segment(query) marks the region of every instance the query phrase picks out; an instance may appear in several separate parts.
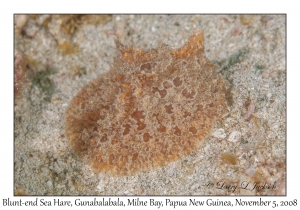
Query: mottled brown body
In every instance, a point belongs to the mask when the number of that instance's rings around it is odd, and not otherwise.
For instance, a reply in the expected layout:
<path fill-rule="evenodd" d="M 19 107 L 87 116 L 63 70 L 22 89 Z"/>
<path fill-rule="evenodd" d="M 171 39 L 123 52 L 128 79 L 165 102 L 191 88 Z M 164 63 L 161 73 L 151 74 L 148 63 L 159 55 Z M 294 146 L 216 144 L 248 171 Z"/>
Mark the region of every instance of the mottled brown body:
<path fill-rule="evenodd" d="M 205 57 L 203 42 L 204 37 L 202 32 L 195 31 L 184 46 L 180 49 L 174 50 L 164 44 L 157 49 L 152 49 L 146 52 L 132 47 L 127 47 L 116 41 L 116 45 L 120 55 L 115 61 L 112 69 L 87 85 L 73 98 L 66 112 L 66 123 L 65 132 L 72 146 L 96 171 L 106 171 L 114 175 L 129 175 L 142 170 L 151 170 L 188 155 L 195 150 L 198 144 L 205 139 L 210 132 L 215 120 L 220 118 L 226 109 L 227 105 L 225 97 L 226 88 L 223 79 L 216 71 L 217 67 Z"/>

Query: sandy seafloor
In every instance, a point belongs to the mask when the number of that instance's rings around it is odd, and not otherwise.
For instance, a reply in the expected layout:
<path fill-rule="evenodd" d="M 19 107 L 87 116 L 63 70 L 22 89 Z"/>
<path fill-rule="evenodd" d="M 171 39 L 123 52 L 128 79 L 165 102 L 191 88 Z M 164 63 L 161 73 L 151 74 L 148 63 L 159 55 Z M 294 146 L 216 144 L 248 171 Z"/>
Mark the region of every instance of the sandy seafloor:
<path fill-rule="evenodd" d="M 70 20 L 66 24 L 63 17 L 43 16 L 15 17 L 15 55 L 21 52 L 25 55 L 29 63 L 24 71 L 28 75 L 45 75 L 43 76 L 27 76 L 22 89 L 15 98 L 14 113 L 14 186 L 15 194 L 39 195 L 285 195 L 286 177 L 286 15 L 280 15 L 113 15 L 94 21 L 84 21 Z M 230 86 L 232 97 L 227 114 L 217 121 L 211 134 L 195 152 L 188 156 L 153 171 L 144 170 L 132 176 L 110 176 L 105 173 L 96 173 L 77 156 L 69 145 L 64 133 L 64 113 L 70 101 L 85 84 L 109 70 L 117 53 L 115 47 L 114 38 L 119 38 L 122 43 L 131 45 L 144 50 L 155 48 L 162 42 L 176 48 L 183 46 L 192 32 L 193 28 L 203 29 L 205 33 L 205 51 L 208 58 L 213 62 L 220 65 L 220 71 Z M 240 187 L 242 182 L 276 185 L 276 189 L 254 190 L 245 190 Z M 48 69 L 52 74 L 43 74 Z M 230 187 L 226 190 L 225 185 Z M 233 190 L 235 185 L 239 186 Z"/>

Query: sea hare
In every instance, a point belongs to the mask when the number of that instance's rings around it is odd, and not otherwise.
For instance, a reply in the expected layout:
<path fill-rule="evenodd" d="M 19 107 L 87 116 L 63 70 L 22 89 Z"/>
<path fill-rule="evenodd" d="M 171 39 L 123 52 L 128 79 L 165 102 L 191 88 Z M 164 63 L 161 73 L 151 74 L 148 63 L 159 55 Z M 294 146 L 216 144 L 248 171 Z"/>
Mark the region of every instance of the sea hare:
<path fill-rule="evenodd" d="M 211 63 L 205 56 L 203 43 L 204 39 L 203 32 L 195 30 L 183 47 L 175 50 L 165 44 L 157 48 L 146 51 L 123 45 L 117 40 L 116 45 L 119 55 L 115 60 L 111 70 L 82 88 L 72 100 L 66 111 L 66 121 L 65 132 L 70 144 L 82 159 L 92 166 L 95 171 L 107 172 L 112 175 L 129 175 L 144 170 L 151 170 L 191 154 L 197 147 L 209 134 L 216 120 L 220 119 L 226 110 L 227 104 L 225 95 L 226 87 L 224 80 L 217 72 L 218 67 Z"/>

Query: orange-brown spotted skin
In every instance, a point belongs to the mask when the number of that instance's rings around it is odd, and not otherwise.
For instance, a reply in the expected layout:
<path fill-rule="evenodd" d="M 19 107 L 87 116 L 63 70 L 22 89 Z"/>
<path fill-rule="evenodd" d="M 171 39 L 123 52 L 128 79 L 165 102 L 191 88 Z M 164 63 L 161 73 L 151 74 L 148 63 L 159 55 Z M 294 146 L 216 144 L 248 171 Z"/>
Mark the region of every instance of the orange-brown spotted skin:
<path fill-rule="evenodd" d="M 86 161 L 97 171 L 107 172 L 113 175 L 130 175 L 142 170 L 151 170 L 188 155 L 196 149 L 197 145 L 207 137 L 215 121 L 220 118 L 227 108 L 225 95 L 226 89 L 225 83 L 222 78 L 217 72 L 217 67 L 205 57 L 203 43 L 204 39 L 203 32 L 195 30 L 183 48 L 175 50 L 164 44 L 157 49 L 152 49 L 146 52 L 132 47 L 126 47 L 116 40 L 116 45 L 120 55 L 115 61 L 112 69 L 82 88 L 72 100 L 66 112 L 66 121 L 65 132 L 69 142 L 82 158 Z"/>

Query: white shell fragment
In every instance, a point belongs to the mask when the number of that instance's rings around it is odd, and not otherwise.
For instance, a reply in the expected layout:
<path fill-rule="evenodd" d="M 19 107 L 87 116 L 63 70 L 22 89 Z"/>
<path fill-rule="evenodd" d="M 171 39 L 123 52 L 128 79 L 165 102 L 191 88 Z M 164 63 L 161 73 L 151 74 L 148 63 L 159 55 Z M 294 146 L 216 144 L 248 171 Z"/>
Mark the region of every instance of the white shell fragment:
<path fill-rule="evenodd" d="M 219 129 L 213 132 L 212 135 L 213 137 L 220 138 L 226 138 L 226 134 L 224 129 L 220 128 L 222 129 Z"/>
<path fill-rule="evenodd" d="M 238 142 L 241 138 L 241 132 L 237 131 L 234 131 L 229 135 L 228 140 L 229 141 L 234 143 Z"/>

